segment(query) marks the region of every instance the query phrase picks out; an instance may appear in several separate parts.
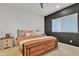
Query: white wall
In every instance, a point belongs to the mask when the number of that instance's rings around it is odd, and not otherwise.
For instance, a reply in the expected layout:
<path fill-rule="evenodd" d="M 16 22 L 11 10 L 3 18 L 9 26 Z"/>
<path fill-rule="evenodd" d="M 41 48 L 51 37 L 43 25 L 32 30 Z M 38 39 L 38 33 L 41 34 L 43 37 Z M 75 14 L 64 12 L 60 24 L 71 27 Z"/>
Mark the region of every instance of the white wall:
<path fill-rule="evenodd" d="M 17 29 L 22 29 L 27 30 L 32 29 L 30 30 L 35 30 L 39 29 L 42 34 L 44 33 L 44 17 L 37 15 L 34 14 L 27 11 L 26 13 L 24 10 L 20 10 L 12 7 L 6 6 L 4 6 L 0 5 L 0 37 L 3 37 L 5 35 L 3 34 L 10 33 L 12 34 L 10 35 L 16 36 L 17 33 L 16 32 Z"/>

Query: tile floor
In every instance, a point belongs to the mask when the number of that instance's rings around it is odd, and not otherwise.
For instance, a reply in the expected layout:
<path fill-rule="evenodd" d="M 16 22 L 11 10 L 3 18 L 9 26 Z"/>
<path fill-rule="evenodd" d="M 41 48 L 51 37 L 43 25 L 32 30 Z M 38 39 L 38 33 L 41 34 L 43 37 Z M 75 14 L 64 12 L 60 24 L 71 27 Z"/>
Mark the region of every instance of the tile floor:
<path fill-rule="evenodd" d="M 79 47 L 77 47 L 69 45 L 62 43 L 59 42 L 58 44 L 58 48 L 54 50 L 49 51 L 45 53 L 41 54 L 41 56 L 79 56 Z M 14 47 L 2 50 L 0 50 L 0 56 L 21 56 L 20 52 L 19 51 L 19 46 L 16 46 Z"/>

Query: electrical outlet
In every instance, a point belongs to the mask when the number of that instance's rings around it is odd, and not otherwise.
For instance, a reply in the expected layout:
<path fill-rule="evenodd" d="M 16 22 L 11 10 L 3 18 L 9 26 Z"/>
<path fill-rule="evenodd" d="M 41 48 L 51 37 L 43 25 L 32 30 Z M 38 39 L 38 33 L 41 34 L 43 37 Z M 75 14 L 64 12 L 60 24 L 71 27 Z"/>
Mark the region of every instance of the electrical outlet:
<path fill-rule="evenodd" d="M 72 43 L 72 40 L 70 40 L 70 43 Z"/>

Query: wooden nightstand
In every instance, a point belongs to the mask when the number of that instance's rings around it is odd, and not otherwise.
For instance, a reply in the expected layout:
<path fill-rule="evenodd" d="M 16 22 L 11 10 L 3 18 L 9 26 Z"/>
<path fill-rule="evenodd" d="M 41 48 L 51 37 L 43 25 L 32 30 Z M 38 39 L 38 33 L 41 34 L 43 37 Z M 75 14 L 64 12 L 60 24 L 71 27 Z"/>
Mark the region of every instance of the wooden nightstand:
<path fill-rule="evenodd" d="M 13 46 L 13 37 L 9 37 L 11 38 L 2 38 L 0 39 L 1 43 L 1 49 L 3 49 L 8 48 Z"/>

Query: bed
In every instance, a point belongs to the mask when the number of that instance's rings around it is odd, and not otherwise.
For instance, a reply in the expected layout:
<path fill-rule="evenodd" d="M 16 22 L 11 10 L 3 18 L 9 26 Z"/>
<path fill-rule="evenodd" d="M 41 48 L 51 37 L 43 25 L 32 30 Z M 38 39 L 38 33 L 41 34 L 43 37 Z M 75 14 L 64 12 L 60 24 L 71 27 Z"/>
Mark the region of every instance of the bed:
<path fill-rule="evenodd" d="M 44 35 L 36 35 L 38 36 L 34 35 L 36 36 L 31 36 L 27 38 L 27 36 L 25 35 L 17 35 L 17 43 L 18 41 L 20 51 L 23 56 L 35 56 L 40 55 L 45 52 L 51 50 L 56 49 L 58 47 L 58 43 L 56 37 Z"/>

